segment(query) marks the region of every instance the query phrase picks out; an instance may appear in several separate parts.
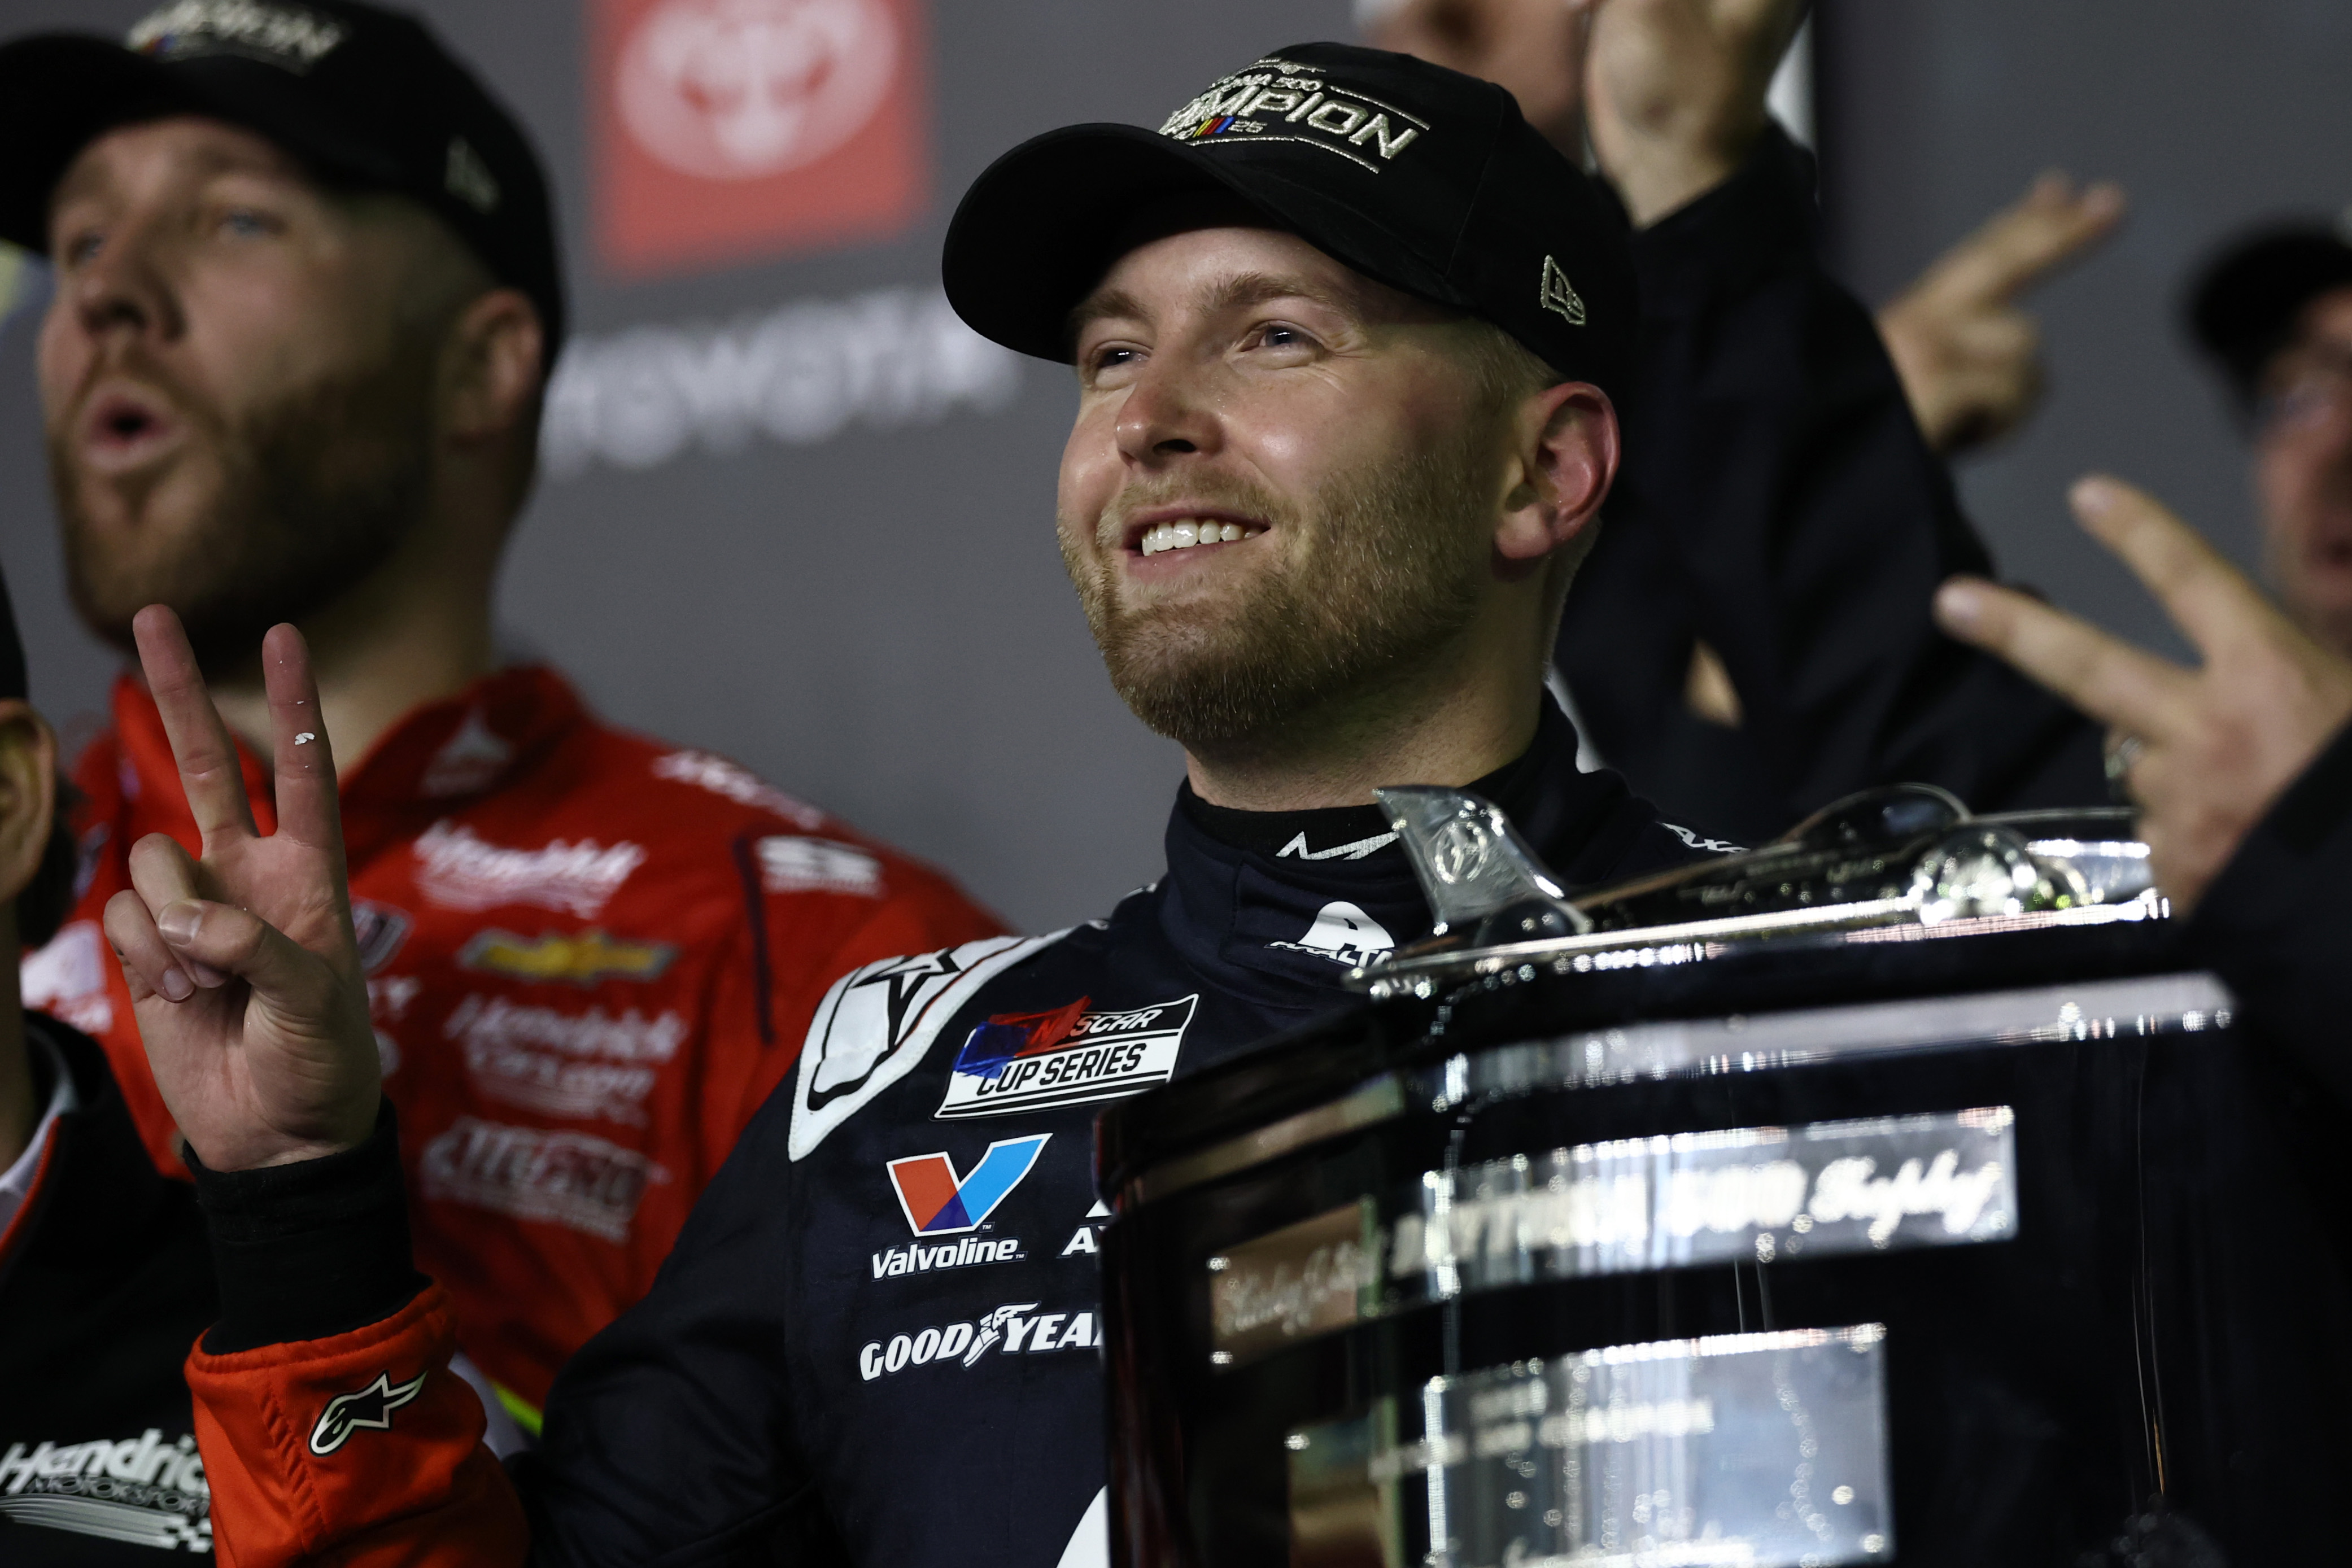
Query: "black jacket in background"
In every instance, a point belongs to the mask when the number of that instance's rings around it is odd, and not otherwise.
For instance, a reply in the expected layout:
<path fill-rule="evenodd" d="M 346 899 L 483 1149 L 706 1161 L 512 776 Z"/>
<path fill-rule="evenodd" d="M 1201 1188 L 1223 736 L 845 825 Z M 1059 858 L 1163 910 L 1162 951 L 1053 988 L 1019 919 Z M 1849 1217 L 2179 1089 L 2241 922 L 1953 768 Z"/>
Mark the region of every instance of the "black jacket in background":
<path fill-rule="evenodd" d="M 213 1554 L 208 1489 L 195 1443 L 182 1362 L 216 1311 L 211 1255 L 193 1188 L 158 1174 L 131 1124 L 100 1049 L 85 1036 L 47 1017 L 26 1014 L 26 1031 L 54 1045 L 70 1072 L 79 1108 L 59 1117 L 35 1186 L 16 1217 L 0 1256 L 0 1561 L 11 1568 L 131 1564 L 153 1568 Z M 37 1080 L 46 1077 L 46 1053 L 34 1050 Z"/>
<path fill-rule="evenodd" d="M 2338 1191 L 2352 1186 L 2342 1175 L 2342 1135 L 2352 1109 L 2352 726 L 2338 733 L 2245 840 L 2193 913 L 2185 934 L 2191 952 L 2227 981 L 2258 1035 L 2279 1049 L 2295 1081 L 2288 1092 L 2308 1095 L 2317 1107 L 2324 1153 Z"/>
<path fill-rule="evenodd" d="M 1759 841 L 1827 801 L 1868 785 L 1916 779 L 1944 785 L 1979 810 L 2104 802 L 2096 729 L 2073 709 L 1996 661 L 1944 637 L 1930 622 L 1931 593 L 1952 572 L 1990 572 L 1990 556 L 1959 513 L 1948 471 L 1924 443 L 1869 312 L 1822 268 L 1812 246 L 1814 161 L 1774 128 L 1733 178 L 1634 237 L 1642 315 L 1636 384 L 1624 412 L 1625 454 L 1600 539 L 1572 589 L 1556 656 L 1595 748 L 1665 812 L 1708 830 Z M 1695 638 L 1716 647 L 1744 704 L 1745 723 L 1734 732 L 1691 716 L 1683 695 Z"/>

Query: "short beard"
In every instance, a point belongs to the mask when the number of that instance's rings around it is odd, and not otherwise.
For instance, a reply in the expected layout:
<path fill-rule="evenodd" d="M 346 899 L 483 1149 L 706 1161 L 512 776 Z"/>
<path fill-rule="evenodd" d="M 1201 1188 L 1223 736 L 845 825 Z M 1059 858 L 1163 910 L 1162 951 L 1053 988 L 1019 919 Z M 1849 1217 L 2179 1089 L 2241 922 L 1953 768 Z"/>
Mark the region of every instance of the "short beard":
<path fill-rule="evenodd" d="M 71 419 L 58 421 L 48 440 L 51 485 L 62 523 L 70 595 L 79 615 L 93 632 L 127 653 L 133 650 L 131 619 L 148 603 L 166 603 L 181 616 L 201 671 L 215 680 L 253 662 L 266 630 L 280 622 L 307 620 L 362 581 L 393 554 L 419 524 L 426 506 L 432 471 L 431 390 L 436 346 L 430 333 L 406 334 L 383 360 L 329 382 L 309 386 L 231 421 L 148 365 L 131 368 L 170 392 L 195 442 L 208 443 L 221 467 L 220 485 L 202 515 L 188 524 L 165 559 L 135 565 L 111 557 L 89 515 L 70 456 Z M 152 494 L 152 485 L 129 498 L 135 511 Z"/>
<path fill-rule="evenodd" d="M 1117 507 L 1125 516 L 1179 498 L 1256 517 L 1307 543 L 1302 559 L 1256 574 L 1236 602 L 1128 609 L 1117 602 L 1115 559 L 1083 561 L 1064 540 L 1064 558 L 1116 691 L 1144 725 L 1199 755 L 1276 745 L 1307 716 L 1372 700 L 1405 683 L 1475 618 L 1487 559 L 1492 458 L 1474 428 L 1453 442 L 1328 484 L 1300 507 L 1243 482 L 1193 479 L 1129 491 Z"/>

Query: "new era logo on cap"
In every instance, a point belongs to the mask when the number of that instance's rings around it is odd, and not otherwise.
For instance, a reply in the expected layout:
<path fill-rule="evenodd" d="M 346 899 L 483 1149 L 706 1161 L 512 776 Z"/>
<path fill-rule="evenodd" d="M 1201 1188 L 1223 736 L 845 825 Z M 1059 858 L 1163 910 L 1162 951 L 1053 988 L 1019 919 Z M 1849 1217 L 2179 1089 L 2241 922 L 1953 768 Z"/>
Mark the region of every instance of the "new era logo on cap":
<path fill-rule="evenodd" d="M 498 183 L 483 159 L 463 137 L 452 137 L 447 146 L 443 185 L 450 193 L 486 215 L 497 209 L 501 193 Z"/>
<path fill-rule="evenodd" d="M 1050 1134 L 993 1142 L 972 1169 L 959 1178 L 946 1152 L 890 1160 L 887 1172 L 911 1230 L 918 1235 L 950 1235 L 976 1229 L 1031 1171 Z"/>
<path fill-rule="evenodd" d="M 1553 256 L 1547 255 L 1544 258 L 1539 282 L 1538 303 L 1542 308 L 1559 314 L 1572 325 L 1582 326 L 1586 320 L 1585 305 Z"/>
<path fill-rule="evenodd" d="M 1334 82 L 1320 67 L 1266 57 L 1243 71 L 1223 78 L 1171 115 L 1159 129 L 1160 134 L 1181 141 L 1229 138 L 1293 141 L 1319 148 L 1374 172 L 1432 130 L 1428 121 L 1391 104 Z"/>
<path fill-rule="evenodd" d="M 304 72 L 341 43 L 348 30 L 338 21 L 304 7 L 257 0 L 175 0 L 135 24 L 124 40 L 131 49 L 160 58 L 177 59 L 227 53 L 254 58 Z"/>

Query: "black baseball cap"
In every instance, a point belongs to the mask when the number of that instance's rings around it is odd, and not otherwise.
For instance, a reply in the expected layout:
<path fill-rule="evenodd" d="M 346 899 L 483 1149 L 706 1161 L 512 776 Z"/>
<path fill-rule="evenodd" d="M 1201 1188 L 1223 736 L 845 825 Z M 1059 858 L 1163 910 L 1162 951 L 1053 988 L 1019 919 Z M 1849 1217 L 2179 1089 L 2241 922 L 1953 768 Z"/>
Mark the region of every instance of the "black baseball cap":
<path fill-rule="evenodd" d="M 324 179 L 407 194 L 438 214 L 475 250 L 495 277 L 529 296 L 540 314 L 551 364 L 565 329 L 564 298 L 547 184 L 541 163 L 518 123 L 415 17 L 346 0 L 172 0 L 133 26 L 121 44 L 87 34 L 39 34 L 0 47 L 0 238 L 40 254 L 47 248 L 47 204 L 60 176 L 90 140 L 121 125 L 176 114 L 200 114 L 253 130 L 302 160 Z"/>
<path fill-rule="evenodd" d="M 1612 195 L 1527 125 L 1504 88 L 1401 54 L 1328 42 L 1285 47 L 1213 82 L 1152 130 L 1096 122 L 1045 132 L 998 158 L 967 191 L 950 225 L 942 256 L 945 291 L 960 316 L 982 336 L 1030 356 L 1070 360 L 1069 314 L 1112 266 L 1135 214 L 1167 197 L 1227 193 L 1359 272 L 1402 290 L 1493 322 L 1562 374 L 1624 396 L 1633 345 L 1636 298 L 1627 221 Z"/>
<path fill-rule="evenodd" d="M 2352 247 L 2339 229 L 2316 221 L 2305 220 L 2268 225 L 2234 239 L 2200 269 L 2190 291 L 2189 309 L 2190 330 L 2200 346 L 2221 362 L 2239 397 L 2250 406 L 2258 397 L 2263 371 L 2273 355 L 2292 340 L 2303 310 L 2317 297 L 2352 283 Z"/>

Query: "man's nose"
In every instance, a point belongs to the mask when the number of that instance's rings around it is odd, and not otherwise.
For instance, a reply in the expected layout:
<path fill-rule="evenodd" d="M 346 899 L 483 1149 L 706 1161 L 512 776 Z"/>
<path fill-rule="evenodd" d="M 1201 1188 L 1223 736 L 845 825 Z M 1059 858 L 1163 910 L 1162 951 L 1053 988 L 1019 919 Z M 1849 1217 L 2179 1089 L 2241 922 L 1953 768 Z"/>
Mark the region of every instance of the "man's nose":
<path fill-rule="evenodd" d="M 1152 466 L 1184 454 L 1214 452 L 1220 446 L 1222 420 L 1209 386 L 1214 369 L 1188 361 L 1176 354 L 1161 354 L 1148 360 L 1123 399 L 1115 432 L 1119 452 L 1130 463 Z"/>
<path fill-rule="evenodd" d="M 94 337 L 125 333 L 169 338 L 179 334 L 182 317 L 164 265 L 163 237 L 152 224 L 121 223 L 110 229 L 87 258 L 61 268 L 64 289 L 85 331 Z"/>

